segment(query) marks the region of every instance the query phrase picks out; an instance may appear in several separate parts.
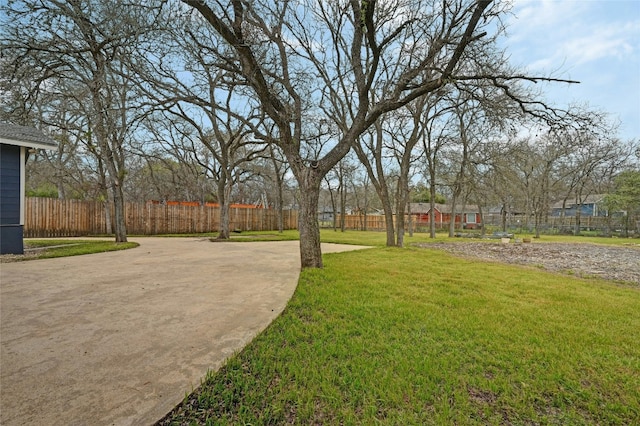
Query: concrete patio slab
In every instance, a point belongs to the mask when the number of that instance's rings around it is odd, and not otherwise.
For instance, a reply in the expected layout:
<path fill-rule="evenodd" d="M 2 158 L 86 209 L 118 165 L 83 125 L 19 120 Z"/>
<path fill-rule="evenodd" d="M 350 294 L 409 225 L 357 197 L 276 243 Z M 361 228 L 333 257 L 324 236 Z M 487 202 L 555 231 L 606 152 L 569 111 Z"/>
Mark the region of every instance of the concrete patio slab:
<path fill-rule="evenodd" d="M 5 264 L 0 265 L 0 424 L 7 426 L 32 424 L 89 425 L 149 425 L 160 419 L 198 385 L 208 370 L 218 369 L 225 359 L 243 347 L 284 309 L 296 286 L 300 268 L 298 242 L 214 243 L 199 238 L 133 238 L 141 247 L 125 251 Z M 339 245 L 323 245 L 323 252 L 350 250 L 364 247 Z"/>

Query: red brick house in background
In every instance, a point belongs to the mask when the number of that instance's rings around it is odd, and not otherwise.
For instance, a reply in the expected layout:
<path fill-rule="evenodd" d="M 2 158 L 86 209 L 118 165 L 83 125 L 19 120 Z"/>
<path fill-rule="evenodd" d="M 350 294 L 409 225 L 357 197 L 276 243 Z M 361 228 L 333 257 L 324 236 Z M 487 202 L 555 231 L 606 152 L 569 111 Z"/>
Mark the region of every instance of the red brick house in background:
<path fill-rule="evenodd" d="M 481 228 L 482 224 L 481 216 L 477 205 L 466 205 L 464 206 L 458 206 L 456 210 L 455 219 L 455 224 L 461 224 L 464 229 L 476 229 Z M 431 206 L 430 203 L 411 203 L 410 208 L 412 219 L 415 226 L 429 226 L 430 210 Z M 451 221 L 452 213 L 451 205 L 445 204 L 440 204 L 436 203 L 434 206 L 434 221 L 437 227 L 447 227 Z"/>

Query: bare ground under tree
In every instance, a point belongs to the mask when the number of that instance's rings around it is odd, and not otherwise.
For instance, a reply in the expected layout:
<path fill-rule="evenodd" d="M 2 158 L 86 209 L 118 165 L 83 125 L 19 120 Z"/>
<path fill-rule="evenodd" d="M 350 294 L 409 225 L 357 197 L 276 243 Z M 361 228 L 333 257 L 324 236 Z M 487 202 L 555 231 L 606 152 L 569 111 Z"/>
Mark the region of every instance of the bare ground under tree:
<path fill-rule="evenodd" d="M 629 283 L 640 287 L 640 244 L 634 242 L 624 246 L 611 246 L 592 244 L 545 243 L 518 243 L 503 244 L 499 242 L 460 242 L 452 243 L 443 242 L 418 244 L 419 247 L 441 249 L 468 258 L 477 258 L 485 260 L 505 263 L 535 266 L 549 271 L 565 273 L 581 277 L 596 277 Z"/>

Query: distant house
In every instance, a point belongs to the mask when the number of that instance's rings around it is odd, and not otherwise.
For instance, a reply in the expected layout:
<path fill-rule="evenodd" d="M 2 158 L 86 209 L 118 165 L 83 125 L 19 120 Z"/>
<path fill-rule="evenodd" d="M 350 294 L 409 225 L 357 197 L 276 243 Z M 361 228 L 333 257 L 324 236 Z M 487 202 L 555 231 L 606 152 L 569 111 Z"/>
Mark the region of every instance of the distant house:
<path fill-rule="evenodd" d="M 607 210 L 602 207 L 601 205 L 607 195 L 599 194 L 587 196 L 584 201 L 580 204 L 575 201 L 575 199 L 567 201 L 564 205 L 562 201 L 555 203 L 552 207 L 551 216 L 558 217 L 562 216 L 567 217 L 575 217 L 579 208 L 582 217 L 603 217 L 607 215 Z"/>
<path fill-rule="evenodd" d="M 482 224 L 481 217 L 478 206 L 474 205 L 464 205 L 464 211 L 461 210 L 463 206 L 457 207 L 455 217 L 455 224 L 462 224 L 464 229 L 475 229 L 480 228 Z M 429 224 L 429 215 L 431 207 L 430 203 L 411 203 L 410 208 L 413 222 L 417 226 L 425 226 Z M 451 205 L 435 203 L 434 208 L 434 221 L 436 225 L 441 227 L 447 225 L 451 222 L 452 212 Z"/>
<path fill-rule="evenodd" d="M 45 136 L 38 129 L 4 123 L 0 123 L 0 254 L 20 254 L 24 253 L 23 238 L 25 195 L 25 165 L 30 150 L 37 149 L 56 149 L 56 143 Z"/>
<path fill-rule="evenodd" d="M 321 209 L 317 212 L 318 217 L 319 222 L 332 222 L 334 219 L 334 210 L 331 208 L 325 207 Z"/>

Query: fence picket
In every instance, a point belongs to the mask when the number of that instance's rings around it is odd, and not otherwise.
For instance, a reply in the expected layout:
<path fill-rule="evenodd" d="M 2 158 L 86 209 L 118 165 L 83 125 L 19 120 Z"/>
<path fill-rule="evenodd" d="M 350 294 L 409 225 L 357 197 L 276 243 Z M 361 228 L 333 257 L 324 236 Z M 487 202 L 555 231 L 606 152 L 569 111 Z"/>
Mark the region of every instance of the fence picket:
<path fill-rule="evenodd" d="M 106 213 L 104 209 L 109 208 L 113 219 L 113 204 L 96 201 L 91 201 L 25 197 L 25 215 L 24 234 L 26 238 L 63 237 L 94 235 L 103 235 L 107 233 Z M 145 235 L 215 232 L 219 229 L 219 208 L 212 206 L 170 205 L 139 203 L 126 203 L 126 221 L 128 234 Z M 230 213 L 231 229 L 250 230 L 273 230 L 275 225 L 274 214 L 271 210 L 265 209 L 231 208 Z M 297 211 L 283 211 L 284 229 L 297 229 Z"/>

